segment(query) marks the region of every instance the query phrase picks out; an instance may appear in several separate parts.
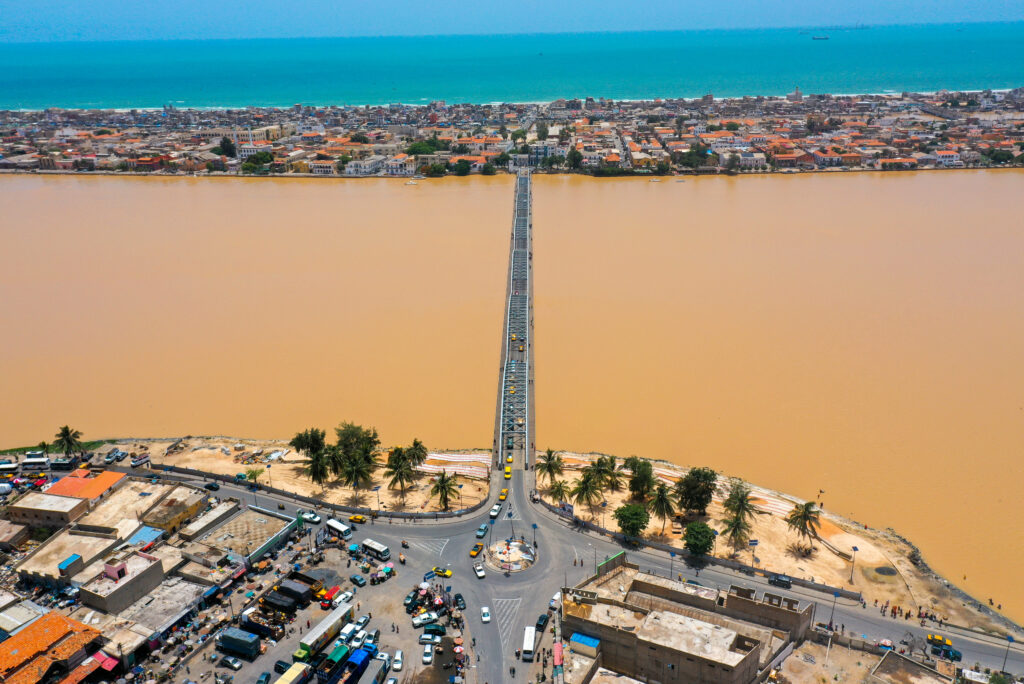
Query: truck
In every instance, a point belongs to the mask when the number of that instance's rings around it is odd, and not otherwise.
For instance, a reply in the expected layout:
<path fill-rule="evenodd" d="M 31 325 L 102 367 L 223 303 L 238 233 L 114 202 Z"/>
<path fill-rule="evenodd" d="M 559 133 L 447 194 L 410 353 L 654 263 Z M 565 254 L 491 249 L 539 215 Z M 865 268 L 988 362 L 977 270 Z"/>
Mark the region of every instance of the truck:
<path fill-rule="evenodd" d="M 278 592 L 293 599 L 300 605 L 305 606 L 309 604 L 312 599 L 313 593 L 311 587 L 307 584 L 290 579 L 281 582 L 275 589 Z"/>
<path fill-rule="evenodd" d="M 350 620 L 354 613 L 352 605 L 348 603 L 342 603 L 325 616 L 318 624 L 314 626 L 300 638 L 300 645 L 310 653 L 316 653 L 332 642 L 338 635 L 343 626 Z"/>
<path fill-rule="evenodd" d="M 369 653 L 361 649 L 356 649 L 351 655 L 344 666 L 341 677 L 338 681 L 348 684 L 353 684 L 358 681 L 365 670 L 366 670 L 372 659 Z"/>
<path fill-rule="evenodd" d="M 324 588 L 323 582 L 305 574 L 297 570 L 294 570 L 288 574 L 288 579 L 307 585 L 310 589 L 313 595 L 318 595 Z"/>
<path fill-rule="evenodd" d="M 218 635 L 216 642 L 218 650 L 232 655 L 236 655 L 251 661 L 259 655 L 261 646 L 259 636 L 237 628 L 231 627 L 226 629 Z"/>
<path fill-rule="evenodd" d="M 388 664 L 382 660 L 374 659 L 368 669 L 371 676 L 367 679 L 363 680 L 370 684 L 383 684 L 388 674 Z"/>
<path fill-rule="evenodd" d="M 243 611 L 241 618 L 241 626 L 249 631 L 259 635 L 277 640 L 280 640 L 284 635 L 284 631 L 282 627 L 258 612 L 255 606 Z"/>
<path fill-rule="evenodd" d="M 337 643 L 331 652 L 319 665 L 316 671 L 316 675 L 317 681 L 323 684 L 330 684 L 337 681 L 340 677 L 343 670 L 344 665 L 348 659 L 351 651 L 347 645 L 335 642 Z"/>
<path fill-rule="evenodd" d="M 930 649 L 932 654 L 949 660 L 955 662 L 960 662 L 962 659 L 962 653 L 951 646 L 947 644 L 933 644 Z"/>
<path fill-rule="evenodd" d="M 269 591 L 260 600 L 261 605 L 267 607 L 272 610 L 290 614 L 295 612 L 297 607 L 296 601 L 292 598 L 284 595 L 276 591 Z"/>

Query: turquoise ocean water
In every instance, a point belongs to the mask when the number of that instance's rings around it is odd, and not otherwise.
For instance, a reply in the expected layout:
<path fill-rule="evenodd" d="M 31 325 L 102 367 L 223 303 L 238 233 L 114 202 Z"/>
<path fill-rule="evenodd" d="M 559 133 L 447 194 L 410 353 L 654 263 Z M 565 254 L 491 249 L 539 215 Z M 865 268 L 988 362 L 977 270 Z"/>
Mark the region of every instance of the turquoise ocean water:
<path fill-rule="evenodd" d="M 980 24 L 891 26 L 859 29 L 789 29 L 522 35 L 20 44 L 0 44 L 0 109 L 161 107 L 167 103 L 182 107 L 325 105 L 390 103 L 536 101 L 588 96 L 633 99 L 664 97 L 779 95 L 799 86 L 804 92 L 859 93 L 911 90 L 1006 88 L 1024 86 L 1024 22 Z M 811 40 L 814 35 L 828 35 L 830 40 Z"/>

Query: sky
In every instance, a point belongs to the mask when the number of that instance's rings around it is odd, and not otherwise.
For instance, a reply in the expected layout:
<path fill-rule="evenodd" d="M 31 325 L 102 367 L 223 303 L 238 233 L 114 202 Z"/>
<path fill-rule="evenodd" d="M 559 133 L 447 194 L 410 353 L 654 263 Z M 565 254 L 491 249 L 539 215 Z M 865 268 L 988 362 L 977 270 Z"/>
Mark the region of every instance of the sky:
<path fill-rule="evenodd" d="M 0 42 L 206 39 L 531 33 L 666 30 L 867 24 L 944 23 L 1024 20 L 1024 3 L 1020 0 L 735 0 L 633 0 L 516 0 L 384 0 L 137 0 L 0 0 Z"/>

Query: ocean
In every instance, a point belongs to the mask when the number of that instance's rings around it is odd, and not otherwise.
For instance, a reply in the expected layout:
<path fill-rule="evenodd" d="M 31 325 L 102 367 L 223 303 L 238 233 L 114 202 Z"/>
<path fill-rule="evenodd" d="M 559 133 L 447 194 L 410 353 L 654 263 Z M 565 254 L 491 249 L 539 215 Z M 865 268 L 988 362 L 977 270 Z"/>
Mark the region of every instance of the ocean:
<path fill-rule="evenodd" d="M 237 107 L 247 106 L 338 105 L 445 102 L 524 102 L 588 96 L 621 99 L 785 94 L 798 85 L 804 93 L 869 93 L 950 89 L 1004 89 L 1024 86 L 1024 22 L 887 26 L 881 27 L 513 35 L 193 41 L 149 41 L 0 44 L 0 109 L 80 108 Z"/>

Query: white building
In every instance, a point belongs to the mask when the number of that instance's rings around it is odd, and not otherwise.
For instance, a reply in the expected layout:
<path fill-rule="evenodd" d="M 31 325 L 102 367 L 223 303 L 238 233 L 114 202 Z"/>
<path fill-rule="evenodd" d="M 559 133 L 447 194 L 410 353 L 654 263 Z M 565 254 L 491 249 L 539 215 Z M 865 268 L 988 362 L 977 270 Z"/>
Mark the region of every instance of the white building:
<path fill-rule="evenodd" d="M 362 159 L 355 159 L 347 163 L 344 172 L 346 176 L 364 176 L 376 174 L 382 170 L 387 159 L 382 155 L 373 155 Z"/>

